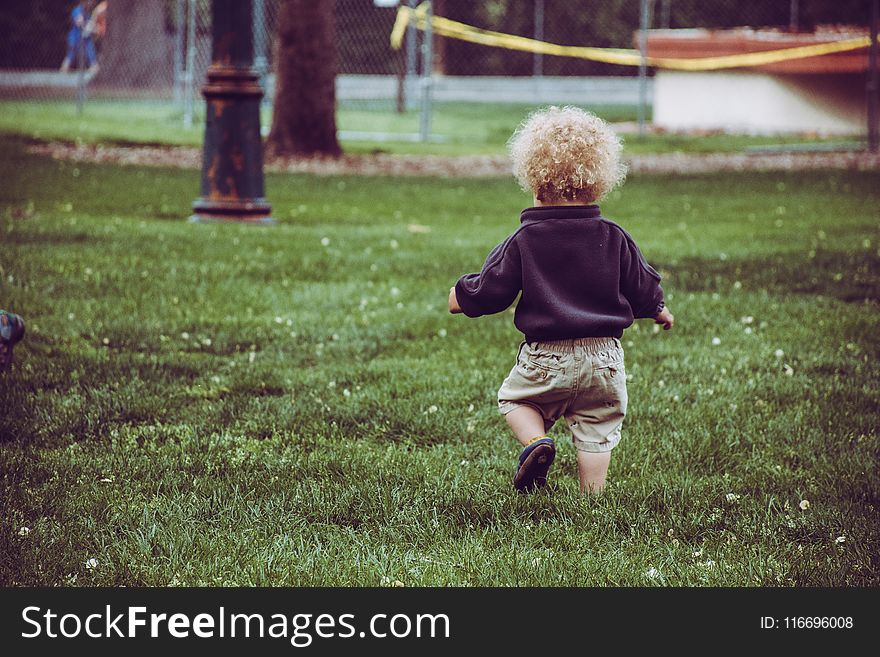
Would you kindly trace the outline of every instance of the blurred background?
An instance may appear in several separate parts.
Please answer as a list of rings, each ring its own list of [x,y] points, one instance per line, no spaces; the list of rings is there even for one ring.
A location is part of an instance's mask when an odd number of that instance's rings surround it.
[[[411,21],[397,50],[389,43],[399,4],[416,7],[416,0],[335,0],[337,46],[337,121],[341,138],[350,141],[427,141],[467,144],[492,150],[501,144],[527,108],[546,103],[571,103],[598,109],[605,118],[622,123],[652,120],[656,71],[648,66],[639,82],[640,68],[480,45],[416,29]],[[35,0],[31,2],[3,2],[0,13],[0,126],[33,122],[35,136],[53,136],[53,130],[75,132],[78,138],[96,134],[122,120],[128,127],[141,121],[160,127],[163,141],[198,144],[203,113],[200,91],[210,59],[210,0],[110,0],[97,6],[106,10],[102,26],[78,41],[68,66],[73,12],[80,3],[69,0]],[[743,2],[736,0],[612,0],[600,2],[561,0],[433,0],[432,13],[475,27],[562,45],[638,49],[640,25],[653,31],[704,28],[746,28],[757,32],[759,41],[768,34],[791,35],[839,31],[842,36],[868,33],[871,3],[858,0],[770,0]],[[281,0],[255,0],[253,30],[256,68],[261,72],[265,92],[263,126],[269,125],[274,83],[274,51]],[[849,71],[859,101],[849,129],[830,129],[836,133],[859,132],[864,124],[865,66]],[[129,131],[125,139],[153,141],[152,130]],[[84,118],[88,121],[65,127],[71,116]],[[811,132],[825,133],[827,126],[819,122]],[[748,132],[763,132],[760,128],[732,125]]]

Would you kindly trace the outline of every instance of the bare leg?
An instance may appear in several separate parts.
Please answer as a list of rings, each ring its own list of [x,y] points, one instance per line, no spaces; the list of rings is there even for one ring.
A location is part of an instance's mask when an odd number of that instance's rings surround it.
[[[518,441],[525,447],[531,440],[537,437],[541,437],[545,435],[544,420],[541,414],[530,406],[522,405],[514,410],[506,414],[505,418],[508,424],[513,431]]]
[[[577,450],[577,457],[578,471],[581,493],[598,493],[602,491],[605,485],[607,472],[610,462],[611,456],[611,452],[602,452],[598,453],[588,452]]]

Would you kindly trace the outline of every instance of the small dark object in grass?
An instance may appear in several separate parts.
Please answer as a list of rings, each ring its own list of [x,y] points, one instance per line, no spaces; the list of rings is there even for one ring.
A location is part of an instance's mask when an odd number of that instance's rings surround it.
[[[0,309],[0,369],[4,369],[11,363],[13,354],[13,346],[23,338],[25,331],[25,324],[23,319],[17,315]]]

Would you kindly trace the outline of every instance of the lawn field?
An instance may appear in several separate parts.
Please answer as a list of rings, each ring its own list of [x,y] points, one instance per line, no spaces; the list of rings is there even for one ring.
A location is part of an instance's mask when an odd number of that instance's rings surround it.
[[[419,133],[419,112],[414,110],[398,115],[390,105],[353,103],[338,107],[336,120],[343,148],[348,153],[384,152],[397,154],[504,155],[506,142],[513,131],[535,106],[523,104],[458,103],[436,103],[432,117],[430,143],[419,143],[411,140]],[[40,140],[60,140],[88,143],[201,145],[204,134],[203,107],[197,103],[193,126],[184,129],[181,110],[167,101],[119,101],[91,99],[80,116],[73,101],[48,102],[0,100],[0,135],[21,135]],[[642,137],[627,135],[627,152],[631,154],[683,152],[699,153],[740,151],[752,147],[840,148],[847,150],[860,147],[860,137],[847,138],[793,135],[755,136],[716,134],[688,135],[653,133]],[[635,122],[637,111],[634,106],[598,105],[586,108],[610,122]],[[261,119],[263,127],[270,125],[271,113],[267,107]]]
[[[631,232],[660,273],[677,326],[664,333],[643,320],[624,334],[631,407],[603,496],[582,498],[577,491],[574,451],[561,424],[553,430],[561,448],[546,491],[518,496],[510,486],[518,450],[495,406],[494,393],[514,361],[519,338],[510,313],[474,320],[446,313],[446,291],[460,274],[478,269],[488,251],[514,229],[527,199],[510,179],[455,180],[268,175],[266,188],[278,225],[265,227],[187,223],[200,172],[57,162],[26,154],[17,139],[0,139],[0,307],[24,315],[28,329],[11,368],[0,374],[0,585],[601,586],[880,586],[880,364],[880,190],[875,172],[748,173],[666,177],[634,176],[603,204],[603,212]]]

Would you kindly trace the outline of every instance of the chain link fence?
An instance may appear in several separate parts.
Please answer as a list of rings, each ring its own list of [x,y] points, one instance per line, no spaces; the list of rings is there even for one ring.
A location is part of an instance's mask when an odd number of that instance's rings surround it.
[[[339,72],[337,80],[338,123],[343,139],[425,139],[432,135],[440,140],[462,125],[445,119],[448,115],[475,116],[508,106],[521,113],[525,107],[554,102],[616,108],[611,118],[635,120],[640,102],[652,101],[652,70],[640,88],[638,67],[486,46],[417,29],[411,21],[397,50],[389,42],[400,5],[416,8],[416,0],[335,0]],[[37,0],[3,4],[0,11],[0,113],[22,110],[8,101],[69,103],[81,111],[91,103],[111,102],[167,108],[166,118],[197,130],[203,114],[200,91],[210,59],[210,0],[108,0],[104,3]],[[808,32],[822,24],[848,24],[867,32],[869,8],[860,0],[650,0],[609,0],[605,2],[577,0],[434,0],[429,11],[469,26],[560,45],[626,49],[637,48],[640,24],[653,28],[693,28],[770,27],[789,32]],[[283,0],[253,0],[255,67],[263,74],[266,113],[270,112],[274,77],[274,41]],[[76,12],[95,12],[106,6],[106,31],[96,31],[85,22],[77,35]]]

